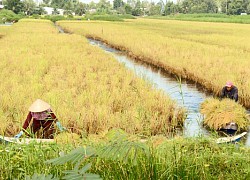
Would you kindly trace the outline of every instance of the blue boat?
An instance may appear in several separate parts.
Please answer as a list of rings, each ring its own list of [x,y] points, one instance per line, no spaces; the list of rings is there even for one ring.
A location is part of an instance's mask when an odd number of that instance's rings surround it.
[[[246,135],[247,133],[248,132],[244,132],[238,135],[226,137],[220,138],[219,137],[216,141],[216,143],[220,144],[223,143],[235,143],[240,141],[242,137]]]

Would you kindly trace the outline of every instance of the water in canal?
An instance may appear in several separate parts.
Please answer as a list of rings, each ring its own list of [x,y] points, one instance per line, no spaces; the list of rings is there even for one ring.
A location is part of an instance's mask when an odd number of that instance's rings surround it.
[[[173,99],[177,101],[178,105],[186,108],[188,112],[187,113],[187,117],[185,121],[184,126],[183,135],[187,137],[202,136],[206,136],[210,133],[202,126],[202,122],[203,118],[199,111],[200,105],[205,99],[212,96],[212,95],[208,93],[199,85],[193,82],[185,80],[180,80],[179,78],[161,71],[159,68],[155,68],[151,66],[138,62],[137,62],[125,55],[120,51],[110,47],[99,41],[88,38],[89,43],[92,45],[97,46],[104,50],[105,52],[110,53],[115,57],[115,59],[124,64],[124,66],[134,71],[139,77],[145,78],[153,83],[155,87],[162,90],[167,94]],[[246,146],[250,146],[250,134],[249,132],[247,138],[245,142]],[[60,26],[56,25],[60,33],[64,33],[64,30]]]
[[[134,71],[139,77],[145,78],[153,83],[155,87],[162,90],[167,94],[173,99],[176,100],[179,105],[185,107],[188,111],[184,126],[183,135],[187,137],[200,136],[205,136],[210,133],[203,127],[201,122],[203,118],[199,111],[200,105],[205,99],[212,96],[211,94],[207,93],[198,85],[192,82],[185,80],[180,80],[180,79],[160,70],[133,60],[119,51],[104,44],[102,42],[91,39],[88,39],[90,44],[97,46],[101,48],[106,52],[110,53],[120,62],[124,64],[124,66]],[[250,133],[249,133],[246,141],[246,145],[250,147]]]

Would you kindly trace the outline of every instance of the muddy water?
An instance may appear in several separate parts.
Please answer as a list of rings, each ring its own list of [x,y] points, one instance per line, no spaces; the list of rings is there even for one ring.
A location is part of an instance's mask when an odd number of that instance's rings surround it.
[[[201,86],[189,81],[185,80],[181,80],[178,78],[166,73],[167,72],[162,72],[159,68],[155,68],[151,66],[135,61],[117,50],[113,49],[101,42],[92,39],[88,39],[90,44],[98,46],[104,50],[105,52],[110,53],[121,63],[126,67],[132,70],[140,77],[150,81],[156,88],[162,90],[167,94],[173,99],[177,101],[178,105],[186,108],[188,112],[187,114],[187,118],[185,121],[183,131],[183,135],[187,137],[202,136],[206,136],[210,134],[202,125],[203,116],[199,112],[200,104],[207,98],[213,96],[206,92]],[[250,147],[250,134],[249,132],[246,141],[246,145]]]

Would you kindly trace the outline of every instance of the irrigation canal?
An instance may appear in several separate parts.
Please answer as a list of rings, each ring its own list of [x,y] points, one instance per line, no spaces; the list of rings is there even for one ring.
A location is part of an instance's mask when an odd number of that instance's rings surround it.
[[[200,104],[207,98],[211,97],[213,95],[208,93],[199,85],[193,82],[186,80],[180,80],[172,75],[166,72],[162,72],[161,69],[153,67],[144,63],[139,62],[134,60],[130,58],[125,54],[120,51],[110,47],[102,42],[94,39],[88,38],[89,43],[92,45],[97,46],[104,50],[105,52],[110,53],[115,57],[115,59],[124,64],[124,66],[131,70],[135,72],[135,74],[142,78],[149,80],[156,88],[162,90],[167,94],[173,99],[177,101],[178,105],[187,108],[187,117],[185,121],[183,130],[182,134],[187,137],[205,136],[209,136],[209,132],[202,126],[203,116],[199,113]],[[248,133],[247,137],[245,142],[246,146],[250,146],[250,133]],[[60,33],[65,33],[63,29],[59,26],[55,24]]]
[[[99,41],[92,39],[88,38],[89,44],[97,46],[104,50],[105,52],[110,53],[121,63],[123,63],[125,67],[134,71],[136,75],[140,77],[150,81],[155,87],[155,88],[163,90],[167,94],[173,99],[177,101],[178,105],[187,108],[187,118],[185,121],[184,126],[183,135],[187,137],[202,136],[206,136],[210,133],[202,126],[203,116],[199,113],[200,104],[207,98],[213,96],[206,92],[201,86],[187,80],[180,80],[172,75],[166,73],[161,71],[161,69],[156,68],[140,62],[134,60],[125,55],[120,51],[110,47]],[[250,147],[250,133],[249,133],[246,141],[246,145]]]

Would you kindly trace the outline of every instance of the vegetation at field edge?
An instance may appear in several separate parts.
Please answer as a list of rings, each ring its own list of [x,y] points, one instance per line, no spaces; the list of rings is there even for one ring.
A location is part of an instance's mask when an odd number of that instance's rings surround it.
[[[233,23],[250,24],[250,15],[240,16],[235,15],[217,14],[174,14],[176,15],[160,16],[148,16],[144,18],[153,19],[172,20],[190,21],[209,22],[216,22]]]
[[[0,146],[0,179],[24,179],[24,177],[35,177],[41,175],[48,177],[70,179],[72,176],[80,178],[87,174],[97,174],[104,179],[185,179],[248,179],[250,176],[249,162],[250,164],[250,149],[241,145],[227,144],[221,145],[215,144],[212,139],[196,138],[190,138],[186,139],[180,138],[175,138],[171,140],[159,136],[146,139],[146,142],[140,142],[136,136],[131,136],[123,132],[113,131],[102,137],[89,139],[83,139],[73,151],[74,146],[66,145],[62,146],[54,144],[50,145],[41,145],[37,144],[25,145],[16,145]]]

